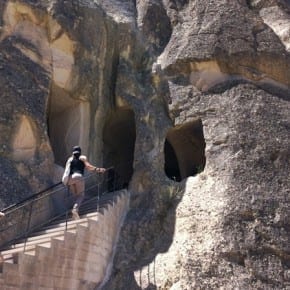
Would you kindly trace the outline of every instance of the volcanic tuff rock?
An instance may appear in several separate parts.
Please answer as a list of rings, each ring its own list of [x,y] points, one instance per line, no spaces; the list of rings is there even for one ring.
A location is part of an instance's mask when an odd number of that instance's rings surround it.
[[[131,193],[131,209],[126,219],[116,251],[112,272],[103,289],[259,289],[287,289],[290,285],[289,163],[290,111],[289,100],[290,72],[290,1],[276,0],[267,1],[225,0],[136,0],[23,1],[1,0],[0,5],[0,80],[1,88],[0,147],[1,206],[7,206],[59,180],[63,165],[73,145],[80,144],[92,162],[108,167],[114,165],[120,186],[128,186]]]

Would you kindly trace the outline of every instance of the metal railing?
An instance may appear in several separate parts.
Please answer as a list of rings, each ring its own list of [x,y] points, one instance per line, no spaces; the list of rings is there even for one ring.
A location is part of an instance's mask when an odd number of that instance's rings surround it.
[[[70,216],[70,211],[74,201],[74,197],[69,191],[68,187],[64,185],[60,182],[24,200],[5,209],[4,208],[5,217],[0,219],[0,250],[3,250],[11,246],[21,239],[25,241],[32,232],[50,223],[55,220],[60,219],[67,221]],[[109,191],[113,192],[121,187],[115,182],[114,174],[111,174],[112,170],[114,173],[114,168],[110,166],[104,174],[89,173],[84,176],[86,188],[85,191],[85,198],[80,208],[80,211],[89,205],[94,206],[96,210],[99,210],[100,202],[100,198]]]

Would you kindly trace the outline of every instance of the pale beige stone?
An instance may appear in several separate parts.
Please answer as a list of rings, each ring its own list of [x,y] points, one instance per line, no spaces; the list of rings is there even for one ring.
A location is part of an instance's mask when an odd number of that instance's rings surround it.
[[[13,146],[13,157],[15,161],[28,160],[34,157],[37,145],[37,140],[38,138],[36,130],[35,125],[32,120],[28,117],[24,115],[20,117],[19,123],[13,141],[12,148]]]
[[[22,20],[28,19],[30,21],[36,23],[34,24],[39,24],[39,22],[36,16],[30,7],[24,4],[17,1],[15,2],[9,1],[6,6],[6,8],[4,12],[4,19],[6,24],[13,29],[18,23]]]
[[[269,26],[270,26],[280,39],[283,44],[284,44],[287,51],[289,52],[290,50],[290,18],[288,13],[287,13],[277,6],[274,6],[262,9],[261,8],[260,14],[265,23]]]
[[[16,45],[20,51],[36,63],[49,69],[51,62],[51,51],[49,46],[46,28],[46,19],[42,12],[34,10],[29,6],[19,2],[13,2],[9,1],[7,5],[3,16],[5,25],[3,28],[4,33],[1,36],[0,40],[12,35],[25,39],[33,45],[37,51],[33,50],[32,49],[18,43]]]
[[[226,81],[229,77],[227,74],[222,72],[220,67],[216,61],[212,60],[212,61],[190,63],[191,70],[192,70],[189,77],[190,82],[197,88],[202,91],[206,91],[207,90],[213,86],[219,83]]]
[[[56,20],[51,17],[48,17],[48,23],[47,21],[48,31],[49,41],[51,42],[55,41],[59,36],[60,38],[61,32],[62,34],[62,29],[60,25]]]
[[[74,55],[75,45],[64,32],[63,34],[56,39],[56,40],[51,43],[52,56],[53,68],[53,79],[55,84],[62,88],[69,90],[72,88],[71,83],[72,76],[74,63]]]

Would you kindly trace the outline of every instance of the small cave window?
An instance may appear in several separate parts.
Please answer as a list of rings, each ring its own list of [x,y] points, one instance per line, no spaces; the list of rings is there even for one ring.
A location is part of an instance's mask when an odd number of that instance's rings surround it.
[[[130,106],[126,105],[127,106],[116,107],[109,115],[104,127],[103,134],[104,156],[104,166],[107,168],[114,168],[108,173],[112,175],[113,184],[109,184],[109,190],[125,188],[129,183],[133,174],[133,166],[135,142],[136,136],[135,117],[134,112]]]
[[[206,161],[205,156],[205,142],[203,132],[203,128],[201,119],[197,119],[181,125],[176,126],[170,129],[167,133],[166,139],[164,145],[164,159],[165,161],[164,168],[166,176],[171,179],[178,182],[190,176],[193,176],[199,173],[204,169]]]

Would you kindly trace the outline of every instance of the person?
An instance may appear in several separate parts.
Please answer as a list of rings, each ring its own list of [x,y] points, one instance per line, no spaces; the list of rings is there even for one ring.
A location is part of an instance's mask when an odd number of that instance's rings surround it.
[[[89,163],[86,156],[81,155],[81,146],[74,146],[73,149],[72,156],[69,157],[66,163],[65,170],[62,178],[62,182],[69,187],[70,192],[72,193],[75,199],[73,207],[71,212],[73,219],[79,219],[79,209],[82,202],[84,198],[85,190],[85,181],[83,177],[85,170],[91,171],[95,171],[99,173],[103,173],[107,170],[104,168],[99,168]]]

